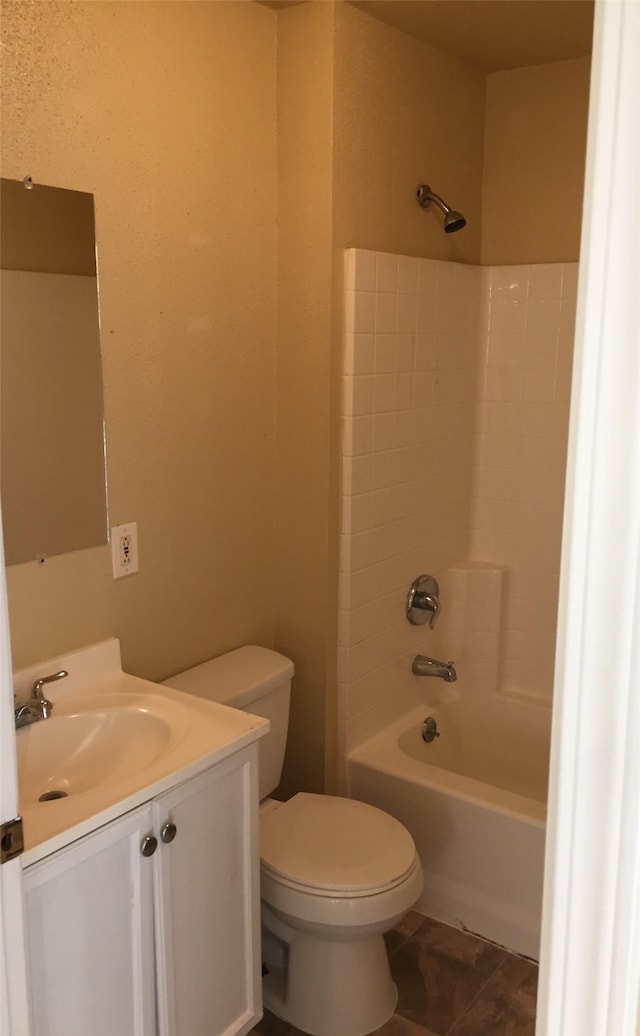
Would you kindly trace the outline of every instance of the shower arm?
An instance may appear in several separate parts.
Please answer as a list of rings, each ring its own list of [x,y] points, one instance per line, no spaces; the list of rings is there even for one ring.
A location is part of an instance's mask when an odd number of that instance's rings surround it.
[[[418,188],[417,195],[419,203],[423,208],[427,208],[433,201],[445,216],[451,211],[451,210],[440,196],[432,191],[425,185]]]

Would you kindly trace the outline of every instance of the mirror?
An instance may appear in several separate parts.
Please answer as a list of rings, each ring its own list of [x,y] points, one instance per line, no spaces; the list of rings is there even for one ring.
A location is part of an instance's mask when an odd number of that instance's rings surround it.
[[[4,179],[0,180],[0,288],[2,295],[0,338],[0,476],[6,564],[13,564],[107,543],[108,537],[102,379],[100,349],[93,195]]]

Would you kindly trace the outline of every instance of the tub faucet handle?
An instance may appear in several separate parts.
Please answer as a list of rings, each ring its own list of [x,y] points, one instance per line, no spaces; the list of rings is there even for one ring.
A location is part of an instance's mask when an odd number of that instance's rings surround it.
[[[408,621],[414,625],[424,625],[428,620],[430,628],[434,628],[441,609],[438,584],[434,577],[427,575],[421,575],[410,586],[406,601],[406,613]]]

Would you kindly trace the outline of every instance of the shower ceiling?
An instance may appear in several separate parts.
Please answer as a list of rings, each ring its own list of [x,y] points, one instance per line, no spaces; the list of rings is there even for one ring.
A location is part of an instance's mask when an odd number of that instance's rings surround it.
[[[348,0],[352,5],[390,25],[491,72],[585,56],[591,53],[592,29],[594,6],[593,0]],[[266,5],[275,8],[287,7],[302,0],[267,0]]]

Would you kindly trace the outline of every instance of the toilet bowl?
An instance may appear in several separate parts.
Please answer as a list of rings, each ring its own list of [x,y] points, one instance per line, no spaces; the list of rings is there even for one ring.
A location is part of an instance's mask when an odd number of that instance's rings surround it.
[[[264,969],[263,1002],[276,1016],[313,1036],[364,1036],[383,1025],[395,1011],[397,992],[391,976],[383,937],[419,899],[423,886],[422,870],[411,835],[396,819],[371,805],[340,797],[300,793],[283,803],[267,798],[279,783],[287,734],[292,663],[274,651],[247,645],[165,680],[170,686],[269,718],[272,728],[259,745],[261,912]]]
[[[263,947],[267,973],[263,982],[264,1005],[284,1020],[315,1036],[362,1036],[383,1025],[394,1012],[398,995],[391,977],[383,935],[400,920],[422,892],[422,871],[411,836],[399,822],[373,806],[342,798],[301,793],[260,817]]]

